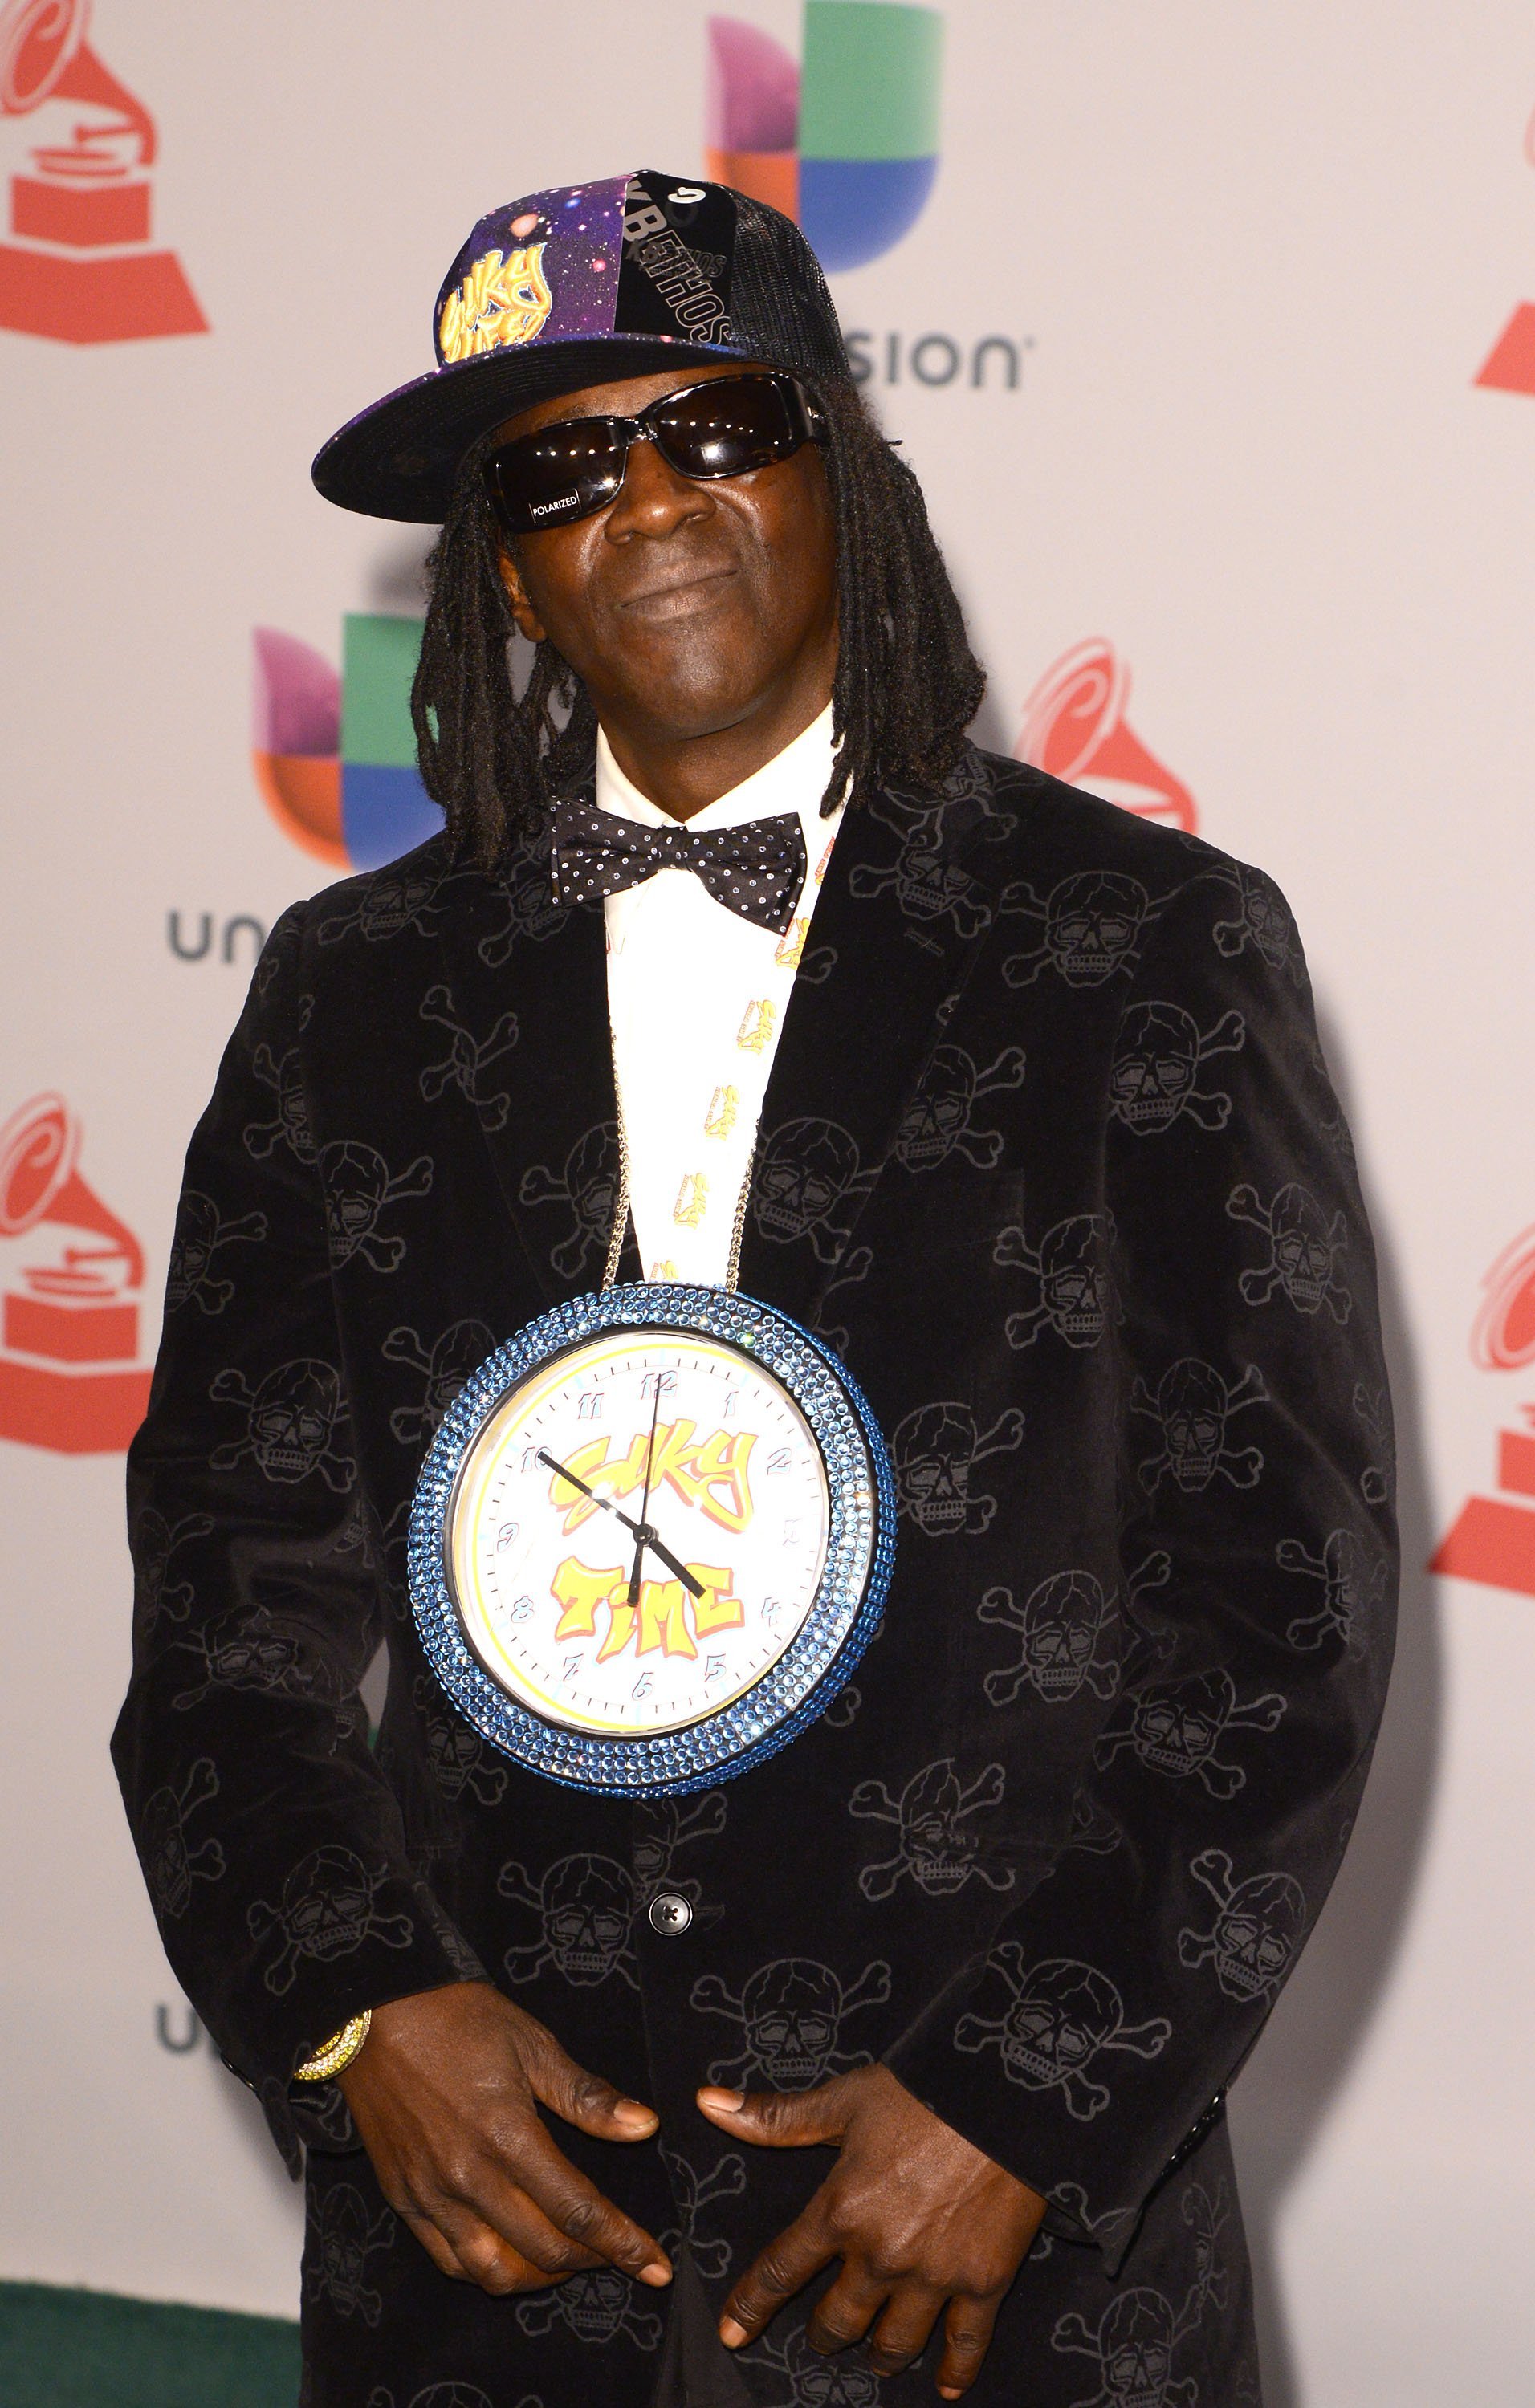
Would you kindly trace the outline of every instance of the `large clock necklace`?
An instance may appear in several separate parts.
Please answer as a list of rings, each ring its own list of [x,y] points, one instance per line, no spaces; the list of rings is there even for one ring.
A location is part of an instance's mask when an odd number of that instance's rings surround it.
[[[460,1713],[499,1750],[552,1779],[590,1791],[642,1798],[688,1791],[739,1774],[787,1744],[838,1696],[878,1627],[893,1566],[897,1502],[888,1448],[862,1392],[823,1340],[736,1286],[751,1171],[739,1200],[724,1288],[615,1279],[629,1211],[628,1154],[621,1119],[619,1188],[602,1287],[551,1309],[491,1354],[461,1390],[439,1427],[419,1478],[410,1521],[409,1582],[416,1621],[432,1670]]]

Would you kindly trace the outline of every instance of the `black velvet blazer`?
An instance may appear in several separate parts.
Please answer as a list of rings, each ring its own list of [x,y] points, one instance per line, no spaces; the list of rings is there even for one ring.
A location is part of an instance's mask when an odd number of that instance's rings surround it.
[[[858,2402],[856,2360],[828,2372],[804,2349],[802,2303],[739,2363],[711,2345],[711,2299],[820,2180],[816,2155],[727,2152],[690,2102],[703,2078],[796,2089],[874,2058],[1054,2204],[1008,2305],[976,2400],[1117,2401],[1133,2358],[1158,2401],[1255,2400],[1243,2258],[1218,2106],[1320,1911],[1353,1821],[1387,1680],[1394,1582],[1389,1427],[1369,1234],[1288,908],[1262,875],[1018,765],[969,751],[942,793],[884,793],[845,817],[768,1088],[741,1286],[832,1339],[864,1386],[895,1451],[902,1520],[884,1630],[834,1710],[774,1761],[705,1796],[638,1806],[573,1795],[495,1757],[452,1713],[423,1661],[405,1593],[405,1529],[417,1469],[449,1398],[483,1354],[552,1302],[598,1283],[618,1164],[600,907],[557,910],[536,853],[497,879],[452,867],[441,841],[292,909],[273,935],[190,1154],[151,1405],[129,1467],[138,1588],[135,1670],[114,1752],[167,1951],[186,1992],[288,2144],[307,2124],[311,2199],[305,2300],[310,2399],[406,2408],[443,2380],[487,2402],[605,2399]],[[570,2147],[650,2227],[689,2243],[672,2306],[601,2274],[514,2302],[448,2285],[384,2206],[334,2092],[306,2116],[289,2094],[292,2068],[355,2010],[483,1971],[590,2064],[660,2109],[661,2148]],[[384,1638],[391,1670],[381,1729],[371,1745],[357,1681]],[[686,1935],[653,1931],[644,1906],[664,1886],[696,1905]],[[886,2401],[931,2396],[916,2373],[880,2388]]]

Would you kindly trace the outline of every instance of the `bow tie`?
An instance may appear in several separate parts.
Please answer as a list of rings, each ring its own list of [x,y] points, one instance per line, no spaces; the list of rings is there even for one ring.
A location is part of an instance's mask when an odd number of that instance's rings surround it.
[[[683,824],[656,828],[622,819],[581,802],[564,800],[555,805],[552,863],[552,887],[557,904],[593,901],[637,885],[665,867],[695,872],[712,898],[758,926],[786,933],[807,875],[807,853],[798,815],[789,811],[718,831],[695,831]]]

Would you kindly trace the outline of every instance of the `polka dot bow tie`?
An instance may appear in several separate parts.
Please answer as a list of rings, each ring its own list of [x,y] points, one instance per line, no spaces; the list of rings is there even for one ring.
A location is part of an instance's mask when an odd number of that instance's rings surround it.
[[[634,886],[666,867],[694,871],[713,899],[757,925],[782,933],[788,929],[805,880],[808,856],[798,816],[789,811],[718,831],[693,831],[684,824],[657,828],[632,823],[581,802],[560,801],[555,808],[552,872],[554,899],[563,905],[595,900]]]

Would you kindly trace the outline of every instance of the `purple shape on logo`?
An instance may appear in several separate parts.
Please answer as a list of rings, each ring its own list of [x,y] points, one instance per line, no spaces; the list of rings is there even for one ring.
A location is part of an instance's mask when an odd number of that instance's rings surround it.
[[[258,626],[253,632],[254,659],[252,745],[256,751],[289,756],[334,757],[339,751],[341,686],[337,670],[314,647],[279,630]]]
[[[706,111],[706,140],[713,150],[737,152],[789,152],[796,148],[800,97],[800,66],[785,47],[753,25],[731,18],[712,17],[709,21],[710,72]]]

